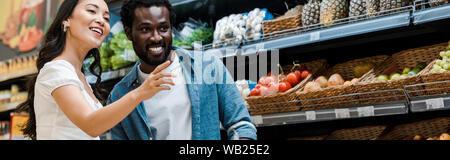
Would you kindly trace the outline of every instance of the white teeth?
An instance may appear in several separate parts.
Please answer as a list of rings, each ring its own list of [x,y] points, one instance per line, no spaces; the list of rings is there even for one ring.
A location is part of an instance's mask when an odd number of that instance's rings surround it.
[[[149,50],[153,52],[158,52],[162,51],[162,47],[150,47]]]
[[[91,30],[96,32],[102,35],[103,33],[101,32],[103,31],[97,28],[91,28]]]

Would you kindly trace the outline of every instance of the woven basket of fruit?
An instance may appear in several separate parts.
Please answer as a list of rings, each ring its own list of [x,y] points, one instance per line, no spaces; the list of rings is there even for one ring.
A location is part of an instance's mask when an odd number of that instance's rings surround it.
[[[427,95],[446,94],[450,93],[450,42],[449,42],[446,48],[442,50],[439,54],[440,58],[435,60],[426,67],[423,74],[419,76],[423,83],[424,83],[425,91],[421,92],[419,92],[423,95]]]
[[[450,117],[441,117],[439,118],[438,118],[427,120],[411,123],[399,125],[395,126],[384,134],[377,138],[379,140],[413,140],[413,139],[416,135],[420,135],[424,137],[432,137],[440,135],[441,133],[445,133],[449,131],[450,123]]]
[[[387,126],[380,125],[378,126],[366,126],[357,128],[347,129],[343,129],[332,132],[327,138],[327,140],[374,140],[384,133],[384,132],[387,128]]]
[[[276,38],[282,36],[279,34],[284,34],[295,31],[298,31],[301,26],[302,22],[302,13],[303,7],[302,5],[298,5],[285,13],[285,14],[272,20],[265,21],[264,20],[262,24],[263,34],[263,38],[266,39],[271,39]]]
[[[310,110],[318,109],[333,108],[339,106],[343,106],[357,104],[355,102],[356,96],[350,95],[354,90],[352,86],[360,81],[358,78],[362,77],[376,66],[384,61],[390,57],[385,55],[379,55],[381,56],[376,56],[352,60],[334,66],[327,72],[325,76],[320,76],[313,81],[306,84],[303,90],[297,92],[297,99],[301,99],[302,109],[303,111]],[[325,77],[329,77],[328,79]]]
[[[306,83],[312,80],[313,75],[322,74],[326,69],[327,65],[326,60],[320,59],[315,61],[304,63],[299,64],[299,67],[288,69],[283,69],[282,73],[278,77],[272,75],[260,77],[257,85],[251,91],[250,96],[245,98],[246,103],[247,101],[249,113],[253,115],[260,114],[283,112],[294,111],[299,110],[299,102],[291,102],[295,97],[295,92],[302,89]],[[290,73],[285,76],[283,73]]]
[[[425,67],[434,60],[439,57],[439,52],[443,50],[446,46],[444,43],[406,50],[393,54],[392,57],[365,75],[360,80],[361,84],[355,88],[358,93],[376,91],[383,90],[402,89],[408,85],[412,85],[421,83],[421,80],[419,76],[425,73]],[[404,93],[399,93],[402,91],[394,91],[392,92],[378,92],[371,94],[366,94],[359,97],[361,99],[371,99],[363,102],[365,103],[373,103],[380,102],[401,100],[405,98]],[[385,98],[378,98],[374,99],[370,97],[387,97]],[[424,89],[419,87],[414,89]]]

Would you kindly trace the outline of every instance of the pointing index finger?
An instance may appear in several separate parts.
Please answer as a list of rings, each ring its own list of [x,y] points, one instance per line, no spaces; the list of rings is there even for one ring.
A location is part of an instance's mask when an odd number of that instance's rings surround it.
[[[151,73],[156,74],[160,72],[169,66],[171,62],[169,61],[164,62],[163,64],[161,64],[155,68],[155,70]]]

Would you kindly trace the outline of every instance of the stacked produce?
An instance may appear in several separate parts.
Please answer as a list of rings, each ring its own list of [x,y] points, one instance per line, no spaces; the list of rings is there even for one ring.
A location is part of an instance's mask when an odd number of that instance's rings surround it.
[[[213,39],[213,32],[212,28],[208,27],[208,24],[200,21],[195,20],[190,18],[187,22],[180,24],[180,31],[173,27],[173,35],[174,33],[173,41],[173,45],[176,46],[180,47],[185,49],[192,50],[195,48],[195,42],[201,42],[202,46],[204,44],[208,44],[212,43]]]
[[[124,67],[128,66],[135,63],[138,59],[133,49],[133,46],[131,41],[129,41],[124,31],[122,31],[115,34],[113,34],[113,37],[109,43],[105,41],[99,49],[100,50],[101,64],[103,71],[112,70],[110,69],[115,70]],[[89,62],[92,63],[94,59],[92,57]],[[84,65],[89,67],[89,64]]]
[[[241,96],[244,98],[249,96],[250,95],[250,91],[249,84],[247,80],[239,80],[235,82],[235,83],[237,87],[240,92]]]
[[[307,26],[320,23],[320,0],[309,0],[307,4],[305,4],[305,5],[302,12],[302,22],[303,26]]]
[[[36,63],[37,57],[38,56],[35,55],[31,56],[26,56],[20,57],[13,59],[8,60],[7,62],[0,62],[0,75],[1,79],[11,77],[15,77],[19,75],[30,74],[36,72]]]
[[[378,75],[377,81],[382,81],[391,80],[409,77],[416,75],[426,67],[428,65],[424,62],[418,62],[416,66],[412,68],[410,67],[405,67],[400,73],[396,64],[392,66],[387,69],[379,76]]]
[[[407,6],[408,6],[413,4],[413,0],[380,0],[380,10],[383,11],[391,10]],[[388,13],[390,13],[389,12],[385,12]],[[391,12],[393,11],[389,11]]]
[[[450,70],[450,50],[448,50],[440,52],[440,55],[441,59],[437,60],[433,66],[431,72],[442,72]],[[450,44],[449,46],[448,49],[450,46]]]
[[[340,74],[336,73],[332,75],[331,75],[329,79],[328,80],[325,76],[321,76],[317,78],[312,82],[308,82],[305,87],[304,90],[306,92],[310,92],[317,91],[324,88],[335,86],[344,85],[349,85],[358,82],[359,79],[358,78],[354,78],[351,80],[344,81],[344,80]]]
[[[337,22],[331,22],[340,19],[347,18],[349,13],[349,5],[346,0],[322,0],[321,4],[320,5],[320,23],[323,23],[325,26],[333,24]]]
[[[424,137],[425,136],[419,135],[414,136],[413,140],[450,140],[450,136],[449,133],[443,133],[439,136],[435,136],[426,138]]]
[[[287,91],[298,84],[303,80],[307,78],[311,73],[311,70],[307,69],[308,68],[304,65],[299,66],[301,67],[295,67],[300,65],[294,65],[294,67],[292,68],[290,73],[286,74],[285,75],[282,69],[281,70],[281,74],[277,76],[273,75],[270,73],[266,76],[260,77],[259,81],[258,79],[258,84],[251,90],[250,95],[251,96],[265,96],[272,95],[278,93],[282,93]]]
[[[449,3],[449,0],[429,0],[429,3],[431,7],[435,7],[441,5]]]
[[[261,9],[257,8],[246,14],[233,14],[229,16],[223,18],[216,22],[216,27],[214,32],[214,36],[213,47],[217,47],[229,45],[233,45],[240,44],[244,40],[257,40],[261,38],[261,34],[262,28],[261,24],[265,19],[267,11],[266,9]]]

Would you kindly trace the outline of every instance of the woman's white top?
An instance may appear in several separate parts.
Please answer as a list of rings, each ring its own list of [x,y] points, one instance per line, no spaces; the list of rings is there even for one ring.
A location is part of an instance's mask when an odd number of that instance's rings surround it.
[[[62,60],[57,60],[46,63],[43,67],[37,77],[35,88],[34,106],[35,107],[37,140],[100,140],[100,137],[91,137],[74,124],[68,118],[60,108],[51,94],[56,89],[63,86],[70,85],[76,86],[81,90],[84,97],[90,106],[95,110],[99,109],[103,107],[100,102],[96,103],[88,94],[82,82],[78,78],[75,68],[68,61]]]

